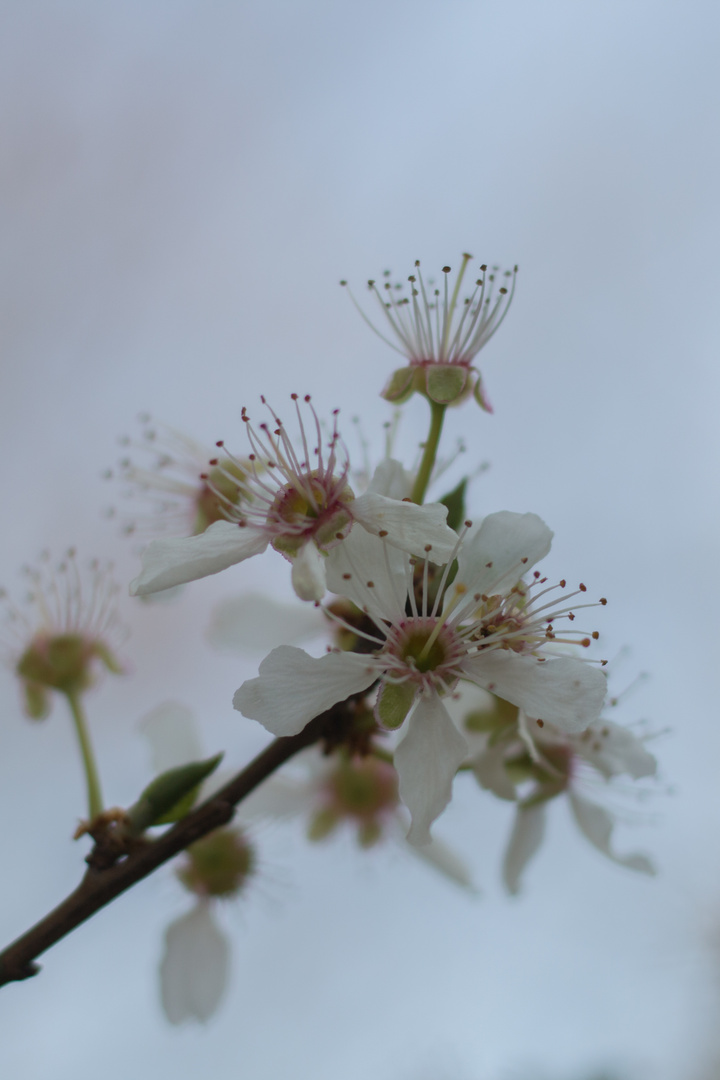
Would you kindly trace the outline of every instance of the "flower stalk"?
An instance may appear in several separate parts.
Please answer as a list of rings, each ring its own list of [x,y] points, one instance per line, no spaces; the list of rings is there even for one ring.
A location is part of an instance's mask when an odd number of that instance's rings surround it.
[[[91,742],[86,718],[79,694],[68,692],[66,696],[72,717],[79,745],[86,780],[89,818],[93,820],[103,812],[103,803],[99,775],[95,757]]]
[[[428,487],[437,456],[447,406],[433,401],[429,400],[431,410],[430,429],[424,447],[422,459],[415,480],[411,496],[412,501],[418,504],[422,504]]]

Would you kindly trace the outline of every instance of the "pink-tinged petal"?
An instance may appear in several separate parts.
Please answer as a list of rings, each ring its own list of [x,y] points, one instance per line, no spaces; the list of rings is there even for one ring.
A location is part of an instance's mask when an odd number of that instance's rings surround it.
[[[379,463],[368,486],[368,491],[396,500],[402,500],[410,497],[413,484],[413,477],[398,460],[387,458]]]
[[[406,557],[399,551],[387,545],[361,528],[353,528],[348,538],[331,549],[326,560],[327,585],[330,590],[349,599],[361,609],[368,609],[370,613],[393,622],[404,616],[407,594]]]
[[[256,651],[262,654],[281,644],[293,644],[298,641],[320,635],[327,627],[327,621],[319,611],[306,605],[283,603],[260,593],[250,593],[224,599],[214,608],[207,634],[208,643],[214,648],[239,652]]]
[[[162,704],[147,714],[140,720],[139,728],[151,746],[153,770],[158,774],[165,771],[203,758],[203,752],[197,732],[197,727],[194,716],[191,710],[179,703],[170,701]]]
[[[326,590],[325,567],[325,558],[312,541],[303,545],[292,563],[292,571],[291,578],[294,591],[301,600],[308,601],[318,601],[322,599]]]
[[[550,551],[553,534],[541,518],[532,513],[522,514],[504,511],[488,515],[478,528],[473,529],[465,539],[458,555],[458,572],[454,583],[463,585],[469,593],[490,595],[506,592],[515,585],[522,575]],[[452,587],[448,592],[448,597],[453,595]]]
[[[400,797],[412,815],[412,824],[407,838],[410,843],[422,845],[431,842],[430,827],[451,799],[453,778],[467,753],[467,742],[457,729],[439,697],[434,694],[428,697],[421,697],[409,719],[407,732],[395,751],[394,762],[398,775]]]
[[[537,852],[542,842],[545,828],[545,804],[539,804],[525,808],[518,807],[513,827],[504,858],[502,873],[505,886],[510,894],[515,895],[520,891],[522,876],[526,866]]]
[[[351,695],[369,687],[377,676],[377,670],[362,656],[349,653],[329,653],[319,658],[313,658],[302,650],[291,646],[280,646],[269,654],[260,665],[258,677],[247,681],[235,692],[232,705],[245,716],[258,721],[275,736],[289,736],[301,732],[310,720]]]
[[[619,855],[612,850],[611,841],[614,821],[611,815],[603,808],[580,797],[571,791],[569,797],[572,813],[579,828],[588,841],[609,859],[627,868],[652,876],[656,874],[656,868],[648,857],[639,853]]]
[[[375,536],[381,531],[388,533],[385,539],[388,544],[409,554],[424,558],[427,553],[431,561],[442,565],[450,559],[457,542],[457,534],[446,525],[447,508],[438,502],[420,506],[412,502],[398,501],[373,492],[368,492],[354,500],[350,507],[354,519]]]
[[[130,585],[130,595],[144,595],[212,575],[265,550],[269,541],[263,530],[250,526],[243,528],[229,522],[220,521],[214,523],[203,533],[196,536],[181,538],[159,539],[152,541],[142,553],[142,572]]]
[[[533,657],[498,649],[483,651],[465,660],[462,665],[463,672],[473,681],[522,709],[530,718],[552,723],[568,734],[582,731],[598,718],[607,690],[606,678],[599,669],[579,659],[568,657],[539,661]]]
[[[657,769],[657,760],[645,747],[643,741],[627,729],[613,722],[601,719],[589,729],[575,744],[579,754],[608,779],[614,776],[626,774],[635,779],[654,776]]]
[[[210,903],[200,902],[192,911],[171,923],[167,928],[165,936],[165,949],[160,968],[160,985],[163,1010],[170,1023],[179,1024],[187,1020],[206,1022],[217,1010],[227,986],[229,971],[230,949],[227,938],[215,923]]]

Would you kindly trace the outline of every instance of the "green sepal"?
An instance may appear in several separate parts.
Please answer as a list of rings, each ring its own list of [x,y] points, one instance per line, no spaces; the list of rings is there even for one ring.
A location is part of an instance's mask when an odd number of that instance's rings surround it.
[[[468,478],[464,477],[453,489],[438,501],[448,509],[447,524],[451,529],[457,532],[463,524],[466,519],[466,511],[465,500]]]
[[[144,790],[135,804],[128,809],[127,813],[131,831],[137,834],[152,826],[171,823],[181,819],[190,811],[196,799],[200,785],[218,766],[224,755],[220,753],[211,758],[170,769],[156,777]]]
[[[384,728],[392,730],[401,726],[409,712],[416,697],[417,687],[411,682],[398,683],[384,682],[379,691],[375,707],[375,717]]]
[[[468,731],[483,733],[505,733],[511,730],[514,734],[518,720],[518,707],[503,699],[494,695],[491,709],[476,710],[466,715],[464,725]]]
[[[438,404],[451,404],[460,400],[463,396],[466,388],[468,377],[468,369],[458,364],[440,364],[427,367],[426,382],[426,389],[428,397]]]
[[[28,717],[34,720],[43,720],[49,715],[50,709],[50,697],[44,687],[38,684],[29,682],[24,682],[23,687],[25,710]]]
[[[323,840],[333,832],[339,823],[339,818],[336,812],[330,808],[323,808],[315,814],[308,825],[307,834],[309,840],[314,842]]]
[[[490,414],[494,412],[493,408],[485,392],[484,385],[481,376],[477,374],[473,391],[473,395],[478,405],[486,412]]]
[[[123,668],[105,644],[100,641],[96,641],[93,646],[94,655],[102,662],[107,670],[113,674],[124,674]]]
[[[358,842],[362,848],[368,849],[377,844],[382,837],[382,826],[376,821],[373,820],[362,823],[358,831]]]
[[[392,374],[381,394],[383,398],[396,404],[402,404],[413,394],[413,383],[414,369],[409,366],[404,368],[398,369]]]
[[[564,793],[567,788],[567,782],[563,780],[555,780],[555,781],[541,785],[533,794],[520,801],[518,805],[522,809],[529,809],[533,807],[541,805]]]

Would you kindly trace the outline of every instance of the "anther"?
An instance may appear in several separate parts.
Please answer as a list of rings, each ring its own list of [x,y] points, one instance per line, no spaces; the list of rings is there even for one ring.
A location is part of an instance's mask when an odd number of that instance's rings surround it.
[[[538,727],[542,728],[543,726],[544,728],[544,720],[540,719],[537,719],[536,722]]]
[[[587,590],[586,586],[582,583],[580,583],[579,586],[579,590],[582,592],[586,592]]]
[[[225,446],[224,445],[224,440],[219,440],[216,442],[216,446],[221,447]]]
[[[350,573],[345,573],[342,575],[343,579],[344,580],[350,580],[352,576]]]
[[[559,583],[559,584],[561,588],[565,588],[566,586],[566,581],[565,579],[561,579]]]
[[[386,530],[380,530],[378,534],[379,537],[382,538],[386,537],[388,535],[388,531]]]
[[[604,606],[607,605],[607,599],[603,597],[603,598],[600,599],[599,603]]]
[[[598,631],[594,631],[591,635],[594,640],[598,640],[599,638],[599,633]]]

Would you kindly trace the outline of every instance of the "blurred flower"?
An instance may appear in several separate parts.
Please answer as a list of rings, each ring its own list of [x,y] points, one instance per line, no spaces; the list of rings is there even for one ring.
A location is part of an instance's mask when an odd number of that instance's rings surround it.
[[[334,651],[316,660],[298,648],[281,645],[260,664],[259,677],[245,682],[235,694],[234,707],[279,737],[299,733],[314,716],[380,680],[374,716],[385,729],[397,729],[408,719],[408,728],[394,755],[401,798],[413,816],[408,840],[427,844],[430,826],[450,800],[454,774],[467,755],[467,745],[441,701],[461,679],[490,690],[538,717],[550,716],[564,730],[581,731],[597,718],[607,689],[603,673],[578,658],[547,656],[547,644],[572,641],[579,632],[570,630],[560,639],[553,628],[559,619],[575,620],[570,599],[586,588],[551,602],[538,572],[529,585],[522,582],[522,574],[549,551],[552,533],[536,514],[493,513],[459,542],[430,598],[427,558],[418,577],[416,563],[359,529],[328,560],[329,588],[350,600],[374,622],[374,632],[350,629],[370,643],[372,652],[362,654]],[[590,645],[590,637],[580,637],[580,645]],[[457,575],[449,581],[457,557]]]
[[[188,1020],[207,1021],[219,1007],[227,987],[230,967],[230,942],[216,919],[216,906],[219,901],[238,898],[243,895],[256,870],[257,859],[254,847],[242,826],[217,829],[193,844],[186,850],[176,872],[178,880],[196,899],[195,907],[167,926],[160,969],[161,1004],[168,1019],[173,1025]],[[141,722],[141,730],[150,743],[154,770],[159,773],[199,759],[202,755],[194,719],[190,710],[176,702],[167,702],[149,713]],[[204,784],[198,800],[207,798],[226,781],[222,776],[214,775]]]
[[[31,586],[22,609],[10,603],[4,590],[0,594],[5,600],[5,620],[2,644],[5,661],[22,683],[26,714],[33,719],[44,719],[50,712],[52,690],[74,699],[94,683],[98,665],[115,674],[122,672],[114,652],[116,643],[123,635],[116,615],[115,600],[118,588],[111,576],[112,568],[93,560],[84,574],[78,567],[75,552],[72,548],[54,569],[46,552],[39,567],[26,567],[23,571]]]
[[[328,758],[312,747],[295,759],[297,766],[304,769],[305,777],[301,779],[285,770],[272,776],[243,803],[243,812],[250,817],[263,817],[277,819],[302,817],[307,820],[307,836],[312,841],[322,841],[343,826],[353,830],[361,847],[370,848],[387,839],[391,839],[457,884],[474,891],[468,868],[456,853],[436,838],[420,848],[406,843],[407,820],[398,795],[397,773],[391,764],[372,755],[361,757],[340,753]]]
[[[442,290],[425,284],[418,259],[415,263],[416,273],[408,277],[410,296],[404,295],[402,283],[392,284],[387,271],[381,290],[375,280],[368,281],[368,288],[378,300],[394,337],[390,340],[373,325],[350,294],[364,320],[391,348],[407,357],[409,364],[393,373],[382,394],[389,401],[401,403],[417,391],[440,404],[458,404],[473,391],[476,400],[485,410],[492,411],[484,392],[481,378],[472,364],[475,357],[497,330],[505,317],[514,293],[517,267],[502,276],[512,284],[501,286],[494,297],[498,267],[488,273],[485,263],[480,268],[482,277],[478,278],[470,295],[461,300],[462,281],[472,256],[465,254],[451,294],[448,283],[451,267],[442,267],[444,278]]]
[[[236,484],[240,499],[224,499],[227,521],[217,521],[200,536],[183,539],[154,540],[144,551],[142,572],[131,584],[131,593],[141,595],[214,574],[261,552],[271,545],[292,563],[292,582],[296,593],[303,600],[319,600],[325,593],[325,555],[347,537],[356,523],[391,544],[414,555],[432,549],[434,561],[445,562],[452,550],[456,537],[446,524],[447,508],[435,503],[424,506],[392,499],[371,490],[356,498],[348,483],[349,464],[346,456],[338,457],[339,435],[335,421],[325,455],[322,431],[308,395],[305,399],[312,416],[312,437],[308,439],[297,397],[293,394],[301,435],[301,449],[298,454],[278,416],[270,409],[272,424],[262,423],[256,431],[243,411],[252,452],[249,456],[253,473],[244,480],[234,478],[240,463],[229,453],[224,464],[213,458],[209,464],[220,469],[226,480]]]
[[[236,459],[227,469],[230,479],[219,466],[208,468],[208,462],[214,455],[214,451],[175,429],[152,421],[148,414],[142,414],[140,420],[143,426],[140,440],[136,442],[128,438],[121,439],[122,445],[135,452],[145,464],[139,464],[127,454],[119,463],[118,469],[125,496],[145,503],[145,511],[125,524],[125,533],[154,534],[168,532],[176,536],[198,535],[215,522],[227,519],[226,502],[236,505],[241,497],[238,482],[242,482],[250,472],[249,463]],[[113,470],[108,470],[106,478],[113,479]]]
[[[566,795],[575,822],[587,840],[607,857],[623,866],[647,874],[655,873],[652,862],[643,854],[617,854],[611,845],[615,819],[610,811],[585,797],[584,791],[608,783],[621,775],[637,780],[656,776],[657,761],[645,746],[645,739],[612,721],[601,717],[581,733],[567,733],[547,721],[540,727],[529,722],[527,715],[506,701],[496,701],[490,710],[473,712],[465,721],[471,743],[480,734],[480,748],[471,752],[470,763],[479,784],[499,797],[517,802],[516,818],[504,858],[503,876],[508,892],[518,893],[524,869],[540,847],[544,835],[547,803],[556,797]]]

